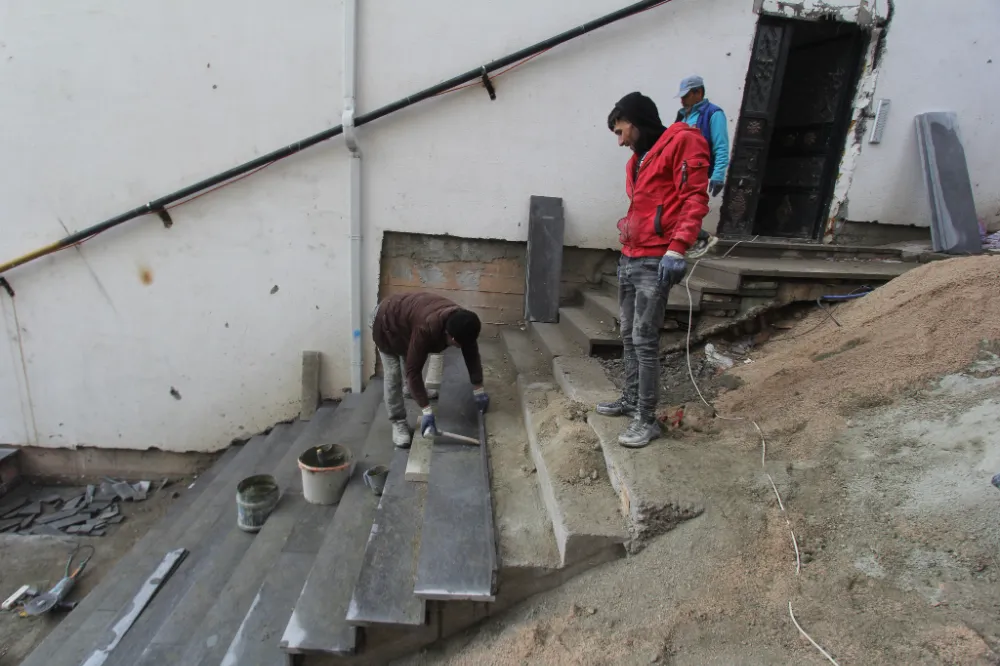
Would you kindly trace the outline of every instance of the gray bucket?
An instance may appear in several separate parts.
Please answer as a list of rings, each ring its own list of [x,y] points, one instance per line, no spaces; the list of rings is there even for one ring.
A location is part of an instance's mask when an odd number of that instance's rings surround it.
[[[381,465],[377,465],[364,472],[364,482],[372,491],[375,495],[382,496],[389,471],[388,467]]]
[[[277,504],[280,497],[280,490],[274,476],[264,474],[247,477],[238,484],[236,496],[237,502],[237,525],[239,529],[248,532],[258,532],[263,526],[266,520]]]
[[[310,504],[331,505],[338,503],[353,472],[355,463],[351,451],[345,447],[337,444],[332,444],[327,446],[310,448],[300,455],[298,462],[302,476],[303,496]]]

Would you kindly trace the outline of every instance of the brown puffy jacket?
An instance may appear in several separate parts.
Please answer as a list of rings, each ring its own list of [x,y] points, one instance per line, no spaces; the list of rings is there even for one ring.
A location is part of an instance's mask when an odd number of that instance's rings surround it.
[[[380,302],[372,327],[375,345],[381,352],[406,358],[405,377],[412,396],[421,408],[426,407],[429,403],[422,375],[423,368],[429,354],[443,352],[448,346],[445,325],[448,316],[461,307],[445,297],[429,293],[419,292],[393,295]],[[481,386],[484,379],[477,341],[463,345],[462,350],[472,385]]]

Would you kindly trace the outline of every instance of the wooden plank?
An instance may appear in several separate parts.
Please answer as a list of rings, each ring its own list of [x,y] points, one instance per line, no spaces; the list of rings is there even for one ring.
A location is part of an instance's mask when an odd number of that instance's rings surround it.
[[[420,552],[414,593],[424,599],[494,601],[497,564],[491,490],[488,471],[484,421],[475,405],[468,373],[463,358],[452,349],[445,353],[445,369],[440,404],[436,416],[439,429],[475,438],[480,442],[478,447],[452,443],[445,437],[435,438],[432,457],[433,462],[428,485]]]

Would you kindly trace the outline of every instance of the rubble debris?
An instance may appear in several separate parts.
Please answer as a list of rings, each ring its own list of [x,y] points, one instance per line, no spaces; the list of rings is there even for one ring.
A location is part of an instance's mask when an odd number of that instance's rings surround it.
[[[732,368],[735,363],[731,358],[720,353],[712,343],[705,344],[704,350],[706,361],[709,364],[724,370]]]
[[[42,513],[41,503],[37,501],[28,504],[18,509],[15,515],[22,516],[36,516]]]
[[[136,495],[135,489],[129,483],[122,481],[111,483],[114,491],[118,498],[126,501],[135,499]]]
[[[62,501],[63,497],[56,493],[51,493],[38,498],[37,497],[37,501],[43,504],[57,503]]]
[[[0,510],[0,515],[4,518],[10,518],[16,515],[19,508],[28,503],[27,498],[21,498],[21,499],[12,501],[4,505]]]
[[[66,501],[63,507],[63,511],[74,510],[82,504],[85,497],[86,496],[82,494],[78,496]]]
[[[98,488],[95,493],[94,500],[110,500],[117,499],[117,494],[114,489],[111,481],[105,479]]]
[[[18,529],[20,531],[27,529],[34,521],[36,517],[35,515],[29,515],[21,520]]]
[[[144,501],[147,497],[151,485],[150,481],[141,481],[132,485],[133,491],[133,501]]]
[[[54,522],[76,515],[78,510],[74,509],[63,509],[63,510],[53,513],[44,515],[36,520],[39,525],[48,524]]]
[[[92,484],[88,484],[85,494],[85,498],[84,502],[88,507],[94,500],[94,496],[96,491],[96,487]]]
[[[11,530],[19,525],[22,519],[14,517],[14,518],[0,521],[0,532],[5,532]]]
[[[56,529],[61,529],[81,523],[83,523],[89,520],[89,516],[85,514],[78,514],[47,523],[47,524]]]

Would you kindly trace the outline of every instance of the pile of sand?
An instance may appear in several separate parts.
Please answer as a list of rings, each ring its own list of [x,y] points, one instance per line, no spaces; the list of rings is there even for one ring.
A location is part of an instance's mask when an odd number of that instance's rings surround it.
[[[888,404],[901,392],[920,387],[928,380],[967,367],[991,341],[1000,340],[1000,257],[984,256],[933,262],[910,271],[864,297],[832,308],[839,327],[819,309],[786,333],[770,342],[752,364],[732,371],[745,381],[743,387],[721,397],[716,405],[721,415],[753,416],[772,435],[790,435],[808,430],[812,436],[819,436],[843,425],[847,417],[858,410]]]

